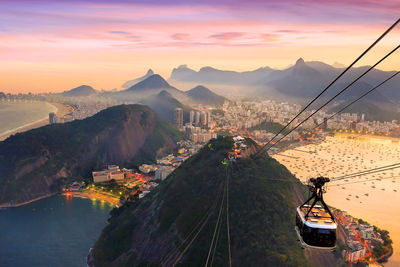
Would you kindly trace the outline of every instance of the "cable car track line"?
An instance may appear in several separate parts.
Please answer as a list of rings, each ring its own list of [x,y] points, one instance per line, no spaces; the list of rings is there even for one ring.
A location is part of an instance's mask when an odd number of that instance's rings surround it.
[[[387,168],[387,169],[378,170],[366,173],[354,175],[351,175],[351,176],[338,179],[334,180],[335,181],[339,181],[339,180],[355,178],[359,176],[367,175],[372,174],[373,174],[385,171],[396,169],[400,168],[400,166],[396,166],[396,167]]]
[[[229,263],[229,267],[233,266],[232,265],[231,256],[231,247],[230,234],[230,230],[229,213],[229,188],[230,174],[228,169],[226,192],[227,192],[226,197],[226,216],[227,232],[228,250]]]
[[[358,176],[370,174],[382,171],[391,170],[391,169],[400,168],[400,163],[394,163],[396,164],[392,164],[375,168],[367,170],[349,174],[340,176],[338,177],[331,178],[331,181],[334,182],[340,180],[351,178]]]
[[[294,117],[274,136],[260,149],[258,153],[261,151],[268,145],[281,133],[298,117],[311,105],[326,91],[338,80],[350,69],[366,54],[382,39],[394,28],[395,28],[400,21],[400,19],[399,19],[391,26],[377,39],[360,55],[340,74],[324,89],[309,103]]]
[[[226,186],[224,186],[224,192],[221,200],[221,204],[219,210],[219,212],[215,227],[213,235],[210,246],[207,258],[205,265],[205,267],[207,267],[210,259],[212,249],[214,245],[214,241],[216,240],[216,235],[218,227],[220,222],[223,206],[225,198],[226,190]]]
[[[166,259],[161,262],[161,266],[166,266],[167,263],[172,260],[179,254],[178,259],[174,262],[172,266],[174,266],[180,259],[195,240],[197,236],[201,231],[209,219],[218,202],[218,194],[213,203],[206,213],[204,217],[200,221],[192,230],[182,243],[180,247],[174,250]],[[198,230],[196,234],[185,248],[180,254],[179,252],[180,248],[181,248],[194,232],[201,224],[201,226],[199,230]]]
[[[356,99],[351,102],[335,113],[326,119],[328,120],[332,119],[332,118],[346,109],[350,106],[358,101],[373,91],[377,89],[385,83],[387,82],[396,76],[400,73],[400,71],[397,71],[396,73],[392,75],[376,86]],[[325,122],[322,122],[318,124],[313,130],[315,130]]]
[[[288,135],[309,119],[314,115],[320,110],[327,105],[337,97],[345,91],[356,82],[364,76],[370,71],[373,69],[398,49],[400,48],[400,45],[396,47],[387,54],[376,63],[367,70],[352,82],[340,91],[333,97],[331,98],[321,106],[299,123],[287,133],[277,141],[275,143],[268,147],[266,151],[267,151],[272,148],[272,147],[278,143]]]
[[[340,184],[336,184],[336,186],[341,186],[349,184],[354,184],[364,182],[375,181],[386,180],[390,179],[397,180],[400,176],[393,176],[389,177],[386,177],[370,179],[358,181],[351,182],[347,182]]]

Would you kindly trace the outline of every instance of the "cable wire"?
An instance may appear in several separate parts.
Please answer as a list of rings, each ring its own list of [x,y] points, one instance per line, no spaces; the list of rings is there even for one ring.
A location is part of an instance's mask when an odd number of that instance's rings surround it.
[[[268,145],[281,133],[298,117],[312,104],[326,91],[339,79],[350,69],[366,54],[383,38],[400,22],[400,18],[391,26],[377,39],[359,56],[340,74],[326,87],[309,103],[294,117],[274,136],[258,151],[261,151]]]
[[[337,186],[341,186],[350,184],[354,184],[363,182],[378,181],[390,179],[396,180],[396,179],[400,178],[400,176],[392,176],[390,177],[377,178],[358,181],[348,182],[334,185]]]
[[[316,110],[313,112],[298,124],[282,137],[275,142],[275,143],[268,147],[266,151],[270,149],[288,135],[295,130],[306,121],[314,115],[320,110],[327,105],[332,101],[338,96],[348,89],[351,86],[379,64],[388,57],[392,54],[398,49],[400,48],[400,45],[396,47],[377,62],[352,82],[340,91],[334,96],[331,98]]]
[[[398,71],[374,87],[362,95],[345,106],[335,113],[326,119],[328,120],[332,119],[332,118],[340,113],[346,109],[350,106],[358,101],[373,91],[377,89],[384,84],[396,76],[400,73],[400,71]],[[324,123],[325,122],[321,122],[313,129],[311,130],[315,130],[316,129]]]
[[[334,178],[331,179],[331,182],[335,182],[340,180],[353,178],[359,176],[360,176],[382,172],[395,169],[400,168],[400,163],[396,163],[398,164],[394,164],[382,167],[371,169],[366,171],[360,172],[355,173],[342,176]]]
[[[231,246],[230,235],[230,231],[229,212],[229,188],[230,174],[228,169],[226,192],[227,192],[226,197],[226,215],[227,233],[228,249],[229,267],[233,266],[232,265],[231,254]]]
[[[226,186],[224,186],[224,191],[223,196],[221,200],[221,203],[218,216],[215,227],[212,239],[209,250],[207,258],[205,265],[205,267],[207,267],[210,259],[212,249],[214,245],[214,242],[216,239],[217,230],[220,222],[223,206],[225,198],[226,190]]]

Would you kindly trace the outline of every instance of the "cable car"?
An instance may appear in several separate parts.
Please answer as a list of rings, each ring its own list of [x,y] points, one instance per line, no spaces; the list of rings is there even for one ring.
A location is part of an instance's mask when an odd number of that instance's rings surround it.
[[[323,200],[323,194],[324,192],[322,188],[325,183],[329,182],[329,178],[321,177],[309,179],[313,185],[309,187],[312,194],[307,201],[297,208],[296,213],[296,224],[295,229],[303,247],[318,249],[331,250],[336,247],[336,235],[337,225],[334,217],[328,207]],[[319,201],[322,205],[316,205]],[[308,203],[313,200],[311,205]]]

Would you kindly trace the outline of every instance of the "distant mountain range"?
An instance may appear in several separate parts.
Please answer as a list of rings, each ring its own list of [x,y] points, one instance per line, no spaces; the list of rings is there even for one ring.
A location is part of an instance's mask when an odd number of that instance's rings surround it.
[[[187,65],[182,65],[177,68],[174,68],[170,77],[169,80],[174,81],[180,81],[196,83],[205,84],[212,84],[214,83],[218,84],[241,85],[245,85],[252,84],[267,76],[274,71],[268,67],[258,69],[253,71],[249,71],[241,72],[220,70],[210,67],[203,67],[197,72],[187,67]]]
[[[122,88],[126,89],[140,82],[153,75],[154,73],[152,69],[149,69],[145,75],[141,77],[131,80],[130,80],[126,82],[122,85]]]
[[[236,266],[309,266],[293,229],[295,200],[306,188],[282,165],[268,156],[246,157],[239,160],[231,167],[220,164],[232,149],[233,143],[231,136],[212,140],[196,154],[187,160],[153,191],[135,204],[126,204],[114,212],[107,225],[88,256],[88,266],[174,266],[176,262],[180,266],[202,266],[206,260],[217,220],[220,203],[225,200],[224,191],[228,171],[230,173],[229,194],[230,235],[232,256],[232,262]],[[224,206],[216,253],[212,265],[219,266],[226,266],[228,262],[228,246],[225,208]],[[246,140],[249,150],[255,151],[254,141]]]
[[[168,92],[171,96],[179,101],[188,105],[192,104],[213,105],[220,105],[227,99],[216,94],[209,89],[203,86],[198,86],[186,92],[178,89],[170,85],[167,81],[157,74],[154,74],[133,85],[127,89],[116,93],[115,94],[122,97],[127,98],[139,99],[139,102],[148,101],[149,98],[153,97],[158,94],[162,91]]]
[[[317,95],[336,77],[343,71],[343,67],[338,64],[332,66],[322,62],[316,61],[305,62],[301,57],[294,65],[283,70],[276,70],[266,67],[251,71],[242,72],[224,71],[208,67],[202,68],[198,71],[191,70],[185,65],[175,68],[172,72],[170,79],[172,81],[209,84],[234,85],[242,85],[243,91],[242,96],[262,97],[277,98],[284,101],[289,101],[304,104]],[[384,113],[391,114],[389,117],[394,119],[400,115],[397,112],[400,100],[400,79],[395,78],[378,89],[371,94],[365,97],[364,101],[383,109]],[[394,71],[385,71],[374,69],[352,86],[342,95],[335,100],[335,104],[342,103],[356,98],[371,88],[395,73]],[[331,97],[365,71],[369,66],[363,66],[352,69],[338,81],[338,82],[322,95],[321,100]],[[367,116],[373,116],[373,113],[363,109],[363,113],[367,112]],[[353,112],[359,112],[359,109],[353,107]],[[231,93],[226,90],[225,94]]]
[[[144,162],[154,162],[156,157],[171,151],[176,147],[176,142],[181,139],[181,134],[173,127],[158,117],[150,108],[140,105],[121,105],[106,109],[91,117],[62,124],[55,124],[42,127],[12,136],[0,143],[0,205],[16,204],[57,192],[65,180],[81,177],[91,177],[91,171],[102,168],[107,164],[116,164],[128,167],[133,167]]]
[[[96,94],[96,90],[94,90],[91,86],[85,85],[81,85],[81,86],[74,88],[68,91],[64,91],[62,94],[63,96],[72,97],[84,97]]]

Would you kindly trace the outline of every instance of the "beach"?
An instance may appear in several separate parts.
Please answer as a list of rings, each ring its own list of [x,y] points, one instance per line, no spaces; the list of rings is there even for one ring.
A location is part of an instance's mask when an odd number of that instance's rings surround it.
[[[110,196],[111,195],[107,195],[96,192],[92,190],[85,190],[81,192],[74,192],[64,193],[64,195],[71,195],[74,197],[79,197],[102,201],[106,202],[114,206],[118,206],[120,205],[120,201],[119,198]]]
[[[42,118],[42,119],[32,122],[0,134],[0,141],[2,141],[14,134],[23,132],[43,126],[49,124],[49,123],[48,113],[47,116]],[[53,106],[54,106],[55,112],[58,117],[62,117],[67,114],[71,112],[73,110],[72,107],[64,104],[58,103],[48,103]]]
[[[311,177],[323,176],[331,178],[388,165],[400,162],[400,143],[398,138],[393,138],[380,136],[339,134],[328,138],[319,144],[312,144],[284,151],[272,156],[284,165],[304,183]],[[384,172],[359,176],[349,179],[345,179],[335,182],[328,183],[327,191],[324,197],[327,204],[336,208],[344,210],[353,216],[364,220],[383,229],[388,230],[393,241],[394,254],[384,266],[400,266],[400,260],[400,211],[400,169],[392,169]]]

